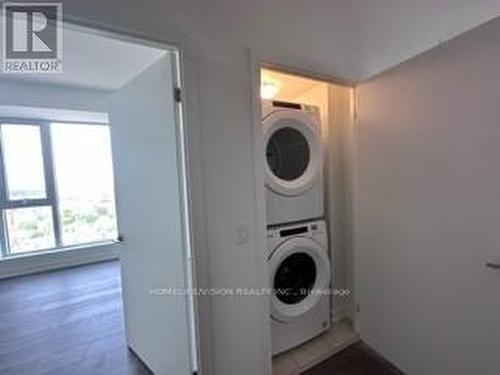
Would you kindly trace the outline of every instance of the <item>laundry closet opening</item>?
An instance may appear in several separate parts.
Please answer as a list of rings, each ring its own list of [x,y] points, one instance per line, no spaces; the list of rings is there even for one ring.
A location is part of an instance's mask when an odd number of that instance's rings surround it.
[[[350,158],[354,113],[353,88],[328,81],[291,73],[285,69],[265,66],[260,69],[260,81],[261,139],[263,143],[260,148],[265,154],[259,160],[264,162],[264,198],[266,203],[267,257],[270,287],[274,289],[270,299],[272,356],[287,355],[314,341],[335,333],[340,321],[353,320],[351,231]],[[325,353],[336,349],[325,346]]]

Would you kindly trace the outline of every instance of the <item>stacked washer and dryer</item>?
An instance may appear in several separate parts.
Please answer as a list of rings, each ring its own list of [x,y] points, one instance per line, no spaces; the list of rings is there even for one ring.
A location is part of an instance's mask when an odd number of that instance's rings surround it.
[[[263,127],[266,155],[266,182],[268,263],[270,275],[270,284],[274,291],[271,298],[272,355],[276,355],[297,346],[329,329],[330,325],[330,298],[327,292],[330,286],[331,267],[329,258],[327,228],[324,219],[324,188],[323,169],[324,159],[321,122],[318,107],[301,104],[267,100],[262,102]]]

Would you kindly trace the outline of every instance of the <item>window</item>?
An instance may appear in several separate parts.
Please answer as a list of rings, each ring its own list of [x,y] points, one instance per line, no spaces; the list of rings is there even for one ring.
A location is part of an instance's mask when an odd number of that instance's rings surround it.
[[[4,152],[4,157],[5,179],[7,190],[7,196],[9,200],[32,199],[41,199],[46,198],[45,175],[44,175],[42,151],[40,139],[40,127],[31,125],[23,126],[6,124],[1,127],[2,145]]]
[[[7,256],[23,253],[115,240],[117,236],[117,230],[110,134],[109,125],[65,123],[51,123],[43,121],[33,121],[29,123],[4,120],[0,122],[1,151],[0,156],[0,235],[2,254]]]

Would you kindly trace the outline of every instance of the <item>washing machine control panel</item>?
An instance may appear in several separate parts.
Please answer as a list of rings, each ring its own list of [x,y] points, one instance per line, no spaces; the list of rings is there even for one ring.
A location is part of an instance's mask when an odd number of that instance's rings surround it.
[[[279,231],[280,238],[281,237],[285,237],[294,236],[302,234],[307,233],[312,229],[307,225],[303,225],[305,226],[301,226],[287,229],[283,229]]]
[[[326,227],[324,221],[316,221],[312,222],[306,223],[286,226],[287,227],[276,228],[269,230],[267,234],[267,238],[284,238],[301,235],[311,237],[318,233],[322,233],[326,232]]]

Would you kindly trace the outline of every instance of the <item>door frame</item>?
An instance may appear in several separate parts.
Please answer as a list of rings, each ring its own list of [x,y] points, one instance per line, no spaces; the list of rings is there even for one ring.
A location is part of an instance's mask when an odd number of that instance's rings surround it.
[[[311,71],[304,67],[290,65],[285,62],[266,59],[255,51],[251,51],[252,86],[253,90],[252,99],[255,128],[254,140],[256,187],[256,202],[263,206],[264,214],[258,216],[257,229],[265,231],[266,223],[265,174],[265,168],[266,162],[263,157],[262,142],[264,138],[260,100],[261,69],[267,69],[290,75],[311,79],[350,90],[349,96],[351,105],[347,113],[342,113],[339,119],[330,119],[329,132],[332,128],[332,123],[339,121],[346,126],[345,133],[340,141],[344,153],[343,157],[346,162],[345,169],[345,178],[342,182],[345,196],[345,218],[347,222],[344,229],[346,237],[345,245],[343,249],[347,271],[346,276],[352,299],[347,306],[343,307],[337,311],[333,311],[335,322],[346,317],[352,319],[356,324],[354,302],[355,295],[354,274],[354,247],[352,237],[352,210],[353,198],[352,194],[353,178],[352,161],[354,157],[354,139],[357,128],[355,94],[356,82],[329,75]],[[330,210],[327,205],[325,212],[327,220],[329,247],[333,238],[337,237],[333,227],[333,220],[330,214]],[[330,186],[330,182],[326,181],[325,192],[330,193],[341,189],[337,186]],[[330,100],[334,108],[341,107],[340,98],[336,97]],[[333,168],[332,161],[327,159],[324,164],[324,168]],[[330,170],[324,176],[329,181]],[[333,283],[335,275],[332,270],[331,278]],[[331,263],[334,268],[337,263],[334,259]],[[329,156],[329,150],[325,149],[325,154]],[[339,202],[332,202],[333,207]]]
[[[172,52],[175,63],[172,67],[175,87],[180,90],[180,102],[175,106],[176,118],[175,124],[177,137],[177,152],[180,174],[179,178],[180,184],[179,190],[182,197],[181,209],[183,216],[182,225],[184,246],[188,249],[185,256],[186,284],[189,288],[198,288],[209,285],[209,274],[207,256],[204,251],[198,251],[206,241],[204,198],[203,194],[202,163],[200,154],[193,151],[198,149],[201,143],[200,134],[200,126],[196,116],[197,91],[195,85],[194,79],[187,76],[185,72],[186,68],[191,71],[193,62],[185,56],[184,51],[190,49],[182,44],[156,38],[148,34],[132,32],[122,29],[65,15],[63,25],[70,29],[122,41],[156,48]],[[197,374],[213,375],[211,343],[211,308],[209,299],[198,299],[192,293],[192,305],[187,301],[187,311],[193,314],[187,317],[189,321],[191,350],[190,349],[191,366]],[[117,205],[120,198],[116,195]]]

